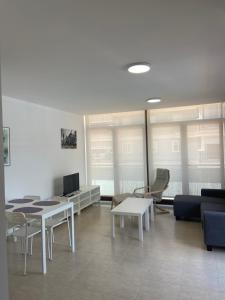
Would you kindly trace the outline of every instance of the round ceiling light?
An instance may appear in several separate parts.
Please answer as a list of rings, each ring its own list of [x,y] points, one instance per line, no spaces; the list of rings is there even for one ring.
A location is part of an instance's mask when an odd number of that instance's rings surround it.
[[[149,98],[151,99],[147,99],[146,102],[151,103],[157,103],[161,102],[161,99],[159,98]]]
[[[151,68],[149,64],[147,63],[141,62],[143,63],[135,63],[128,66],[128,72],[135,74],[139,74],[148,72],[148,70],[149,72]]]

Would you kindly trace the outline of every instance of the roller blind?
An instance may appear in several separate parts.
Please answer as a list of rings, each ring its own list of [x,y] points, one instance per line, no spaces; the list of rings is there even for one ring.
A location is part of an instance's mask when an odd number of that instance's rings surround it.
[[[150,167],[153,175],[157,167],[167,168],[170,170],[171,178],[168,189],[165,191],[164,195],[173,197],[177,194],[192,194],[199,195],[202,188],[219,188],[224,187],[224,122],[223,118],[224,112],[224,104],[220,103],[211,104],[152,110],[148,111],[149,145]]]
[[[145,169],[144,134],[144,111],[135,111],[137,112],[117,113],[110,114],[90,115],[86,116],[87,140],[87,158],[88,180],[89,184],[97,184],[101,186],[101,195],[112,195],[125,192],[132,192],[137,187],[144,186]]]
[[[173,197],[177,194],[200,194],[202,187],[220,188],[225,186],[224,177],[224,139],[225,135],[224,126],[225,107],[224,103],[207,104],[181,107],[148,110],[148,139],[149,159],[148,164],[150,172],[150,183],[154,181],[157,168],[169,168],[171,177],[169,185],[163,196]],[[134,188],[144,186],[146,182],[146,172],[145,117],[144,111],[91,115],[86,116],[87,148],[87,160],[88,180],[89,184],[97,184],[101,186],[101,195],[113,195],[125,192],[132,192]]]

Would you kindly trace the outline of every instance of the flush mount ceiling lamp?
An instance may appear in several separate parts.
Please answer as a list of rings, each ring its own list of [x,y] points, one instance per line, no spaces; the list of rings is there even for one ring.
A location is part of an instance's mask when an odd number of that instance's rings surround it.
[[[161,99],[159,98],[149,98],[151,99],[147,99],[146,102],[149,103],[157,103],[161,102]]]
[[[149,63],[143,62],[137,62],[139,63],[134,63],[129,65],[128,68],[128,72],[135,74],[140,74],[145,73],[149,71],[150,71],[151,68]]]

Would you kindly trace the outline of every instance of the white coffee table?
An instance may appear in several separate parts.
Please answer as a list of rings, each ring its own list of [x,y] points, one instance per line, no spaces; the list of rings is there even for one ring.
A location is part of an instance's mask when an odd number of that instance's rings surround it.
[[[154,219],[154,216],[153,199],[147,198],[127,198],[121,203],[117,206],[111,210],[112,220],[112,235],[114,239],[115,237],[115,215],[119,215],[120,217],[120,227],[123,228],[124,226],[124,216],[137,216],[138,218],[139,236],[139,240],[143,241],[143,215],[145,215],[145,230],[149,232],[149,207],[151,210],[151,221],[155,220]]]

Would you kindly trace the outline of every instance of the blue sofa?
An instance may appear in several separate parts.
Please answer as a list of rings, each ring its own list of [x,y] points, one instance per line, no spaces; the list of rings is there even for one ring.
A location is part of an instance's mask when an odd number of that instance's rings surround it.
[[[174,215],[177,220],[184,219],[196,220],[200,220],[202,223],[203,232],[204,236],[204,241],[206,245],[208,251],[212,251],[212,247],[225,247],[225,190],[221,189],[201,189],[201,196],[181,195],[177,195],[174,200]]]

